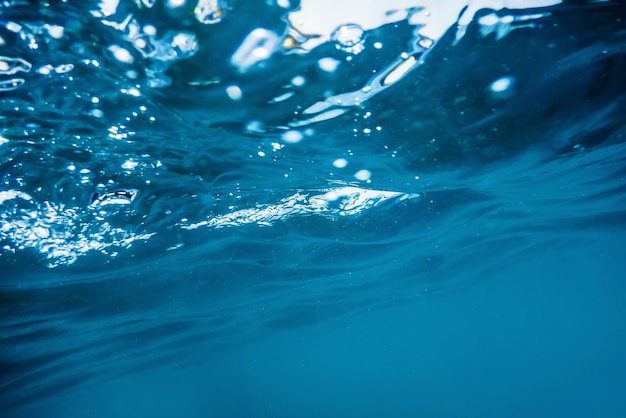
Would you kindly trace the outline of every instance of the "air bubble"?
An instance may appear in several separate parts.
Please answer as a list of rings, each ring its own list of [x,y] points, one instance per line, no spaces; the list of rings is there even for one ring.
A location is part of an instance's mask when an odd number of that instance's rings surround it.
[[[510,88],[513,82],[512,78],[510,77],[503,77],[491,83],[490,87],[490,90],[497,93],[506,91]]]
[[[366,181],[370,179],[371,177],[371,173],[369,170],[364,169],[357,171],[354,175],[354,177],[358,180],[362,181]]]
[[[333,163],[333,167],[334,166],[337,168],[344,168],[348,165],[348,161],[347,160],[343,158],[338,158],[340,159],[336,159]]]
[[[53,25],[45,24],[44,27],[52,38],[59,39],[63,37],[64,31],[64,27],[56,25]]]
[[[231,85],[226,88],[226,92],[230,99],[236,101],[241,99],[243,94],[241,88],[235,85]]]
[[[337,68],[340,62],[334,58],[326,57],[319,60],[318,63],[319,68],[325,71],[330,73],[334,72]]]
[[[125,49],[116,45],[109,46],[109,50],[118,61],[123,62],[128,64],[132,64],[134,62],[134,58],[133,57],[128,50]]]
[[[299,75],[294,77],[293,77],[291,81],[291,84],[296,87],[300,87],[304,85],[306,82],[306,81],[305,77]]]
[[[288,143],[297,143],[301,141],[303,137],[302,133],[296,130],[290,130],[282,134],[282,140]]]
[[[280,43],[280,37],[272,31],[261,28],[257,28],[248,34],[242,43],[237,49],[230,59],[231,64],[238,68],[240,72],[244,72],[256,63],[268,59],[276,50]]]

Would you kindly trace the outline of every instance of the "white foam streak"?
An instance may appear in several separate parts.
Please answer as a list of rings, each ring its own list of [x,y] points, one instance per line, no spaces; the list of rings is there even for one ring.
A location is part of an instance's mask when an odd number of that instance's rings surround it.
[[[318,194],[299,192],[280,200],[277,204],[259,205],[253,208],[242,209],[223,215],[219,215],[198,223],[182,226],[186,229],[196,229],[200,227],[219,228],[240,226],[250,224],[255,224],[266,226],[295,216],[314,215],[331,218],[350,216],[355,216],[367,209],[377,206],[386,201],[412,199],[418,198],[420,194],[409,194],[400,192],[364,189],[352,186],[347,186],[338,188],[323,190]]]

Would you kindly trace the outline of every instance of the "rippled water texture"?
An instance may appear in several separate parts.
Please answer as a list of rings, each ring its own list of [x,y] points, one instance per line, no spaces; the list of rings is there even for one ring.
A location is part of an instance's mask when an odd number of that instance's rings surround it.
[[[572,416],[626,416],[626,406],[617,393],[626,386],[626,299],[624,251],[626,237],[626,11],[619,1],[499,0],[290,1],[178,0],[24,1],[0,1],[0,409],[10,417],[213,416]]]

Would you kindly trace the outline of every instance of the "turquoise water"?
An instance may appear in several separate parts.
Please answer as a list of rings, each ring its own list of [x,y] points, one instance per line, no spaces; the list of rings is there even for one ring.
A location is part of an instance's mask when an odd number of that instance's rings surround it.
[[[566,2],[534,8],[479,8],[463,26],[471,7],[438,9],[439,2],[398,2],[393,10],[372,3],[355,10],[338,1],[319,18],[309,2],[74,1],[45,3],[15,0],[0,3],[0,404],[3,417],[384,417],[626,417],[626,260],[626,12],[618,2]]]

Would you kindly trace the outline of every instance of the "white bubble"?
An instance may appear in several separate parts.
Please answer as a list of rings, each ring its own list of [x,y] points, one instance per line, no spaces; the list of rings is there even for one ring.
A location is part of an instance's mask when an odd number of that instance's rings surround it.
[[[62,26],[52,25],[45,24],[44,27],[52,38],[58,39],[62,38],[64,33],[64,29]]]
[[[303,86],[306,82],[306,81],[305,77],[299,75],[292,78],[291,83],[294,86],[298,87]]]
[[[380,42],[375,42],[373,45],[373,47],[377,49],[381,49],[383,46],[384,45]]]
[[[241,99],[243,94],[241,88],[235,85],[231,85],[226,88],[226,92],[230,99],[234,100],[236,101]]]
[[[284,133],[283,133],[282,137],[283,141],[287,142],[288,143],[297,143],[301,141],[304,135],[300,132],[295,130],[291,130]]]
[[[343,168],[347,166],[348,162],[347,160],[343,158],[339,158],[334,161],[333,164],[336,168]]]
[[[113,53],[114,56],[118,61],[130,64],[134,62],[134,58],[133,57],[128,50],[125,49],[116,45],[113,45],[109,47],[109,51]]]
[[[490,84],[489,88],[492,92],[496,93],[500,93],[504,92],[508,90],[512,87],[514,80],[513,78],[509,76],[505,76],[496,80]]]
[[[157,34],[157,28],[152,25],[145,25],[142,30],[145,34],[154,36],[155,35]]]
[[[104,116],[104,112],[102,110],[98,109],[93,109],[88,113],[92,116],[97,118],[101,118]]]
[[[334,72],[337,68],[340,62],[334,58],[326,57],[319,60],[318,63],[319,68],[327,72]]]
[[[217,0],[199,0],[195,8],[194,9],[194,13],[198,21],[204,24],[212,24],[219,23],[222,19],[224,15],[225,11],[223,1]]]
[[[364,169],[357,171],[354,175],[354,177],[358,180],[362,181],[366,181],[370,179],[371,177],[371,173],[369,170]]]
[[[132,87],[134,88],[127,89],[123,88],[119,91],[123,94],[127,94],[136,97],[140,97],[141,95],[140,91],[136,88]]]

